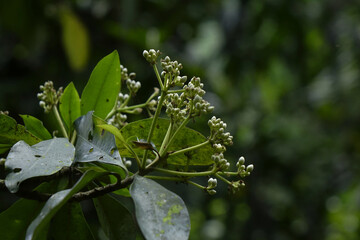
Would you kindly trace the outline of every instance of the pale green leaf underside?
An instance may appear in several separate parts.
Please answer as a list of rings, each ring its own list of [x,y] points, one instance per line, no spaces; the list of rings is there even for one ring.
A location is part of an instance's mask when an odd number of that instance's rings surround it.
[[[140,228],[144,236],[147,240],[170,239],[184,240],[188,239],[190,230],[190,218],[186,207],[182,199],[174,193],[161,186],[161,185],[152,180],[139,176],[135,176],[134,181],[131,186],[130,190],[135,206],[136,217]]]
[[[106,163],[120,166],[121,167],[126,170],[126,168],[121,159],[118,151],[116,145],[114,136],[110,133],[98,128],[94,127],[94,121],[102,121],[96,118],[93,118],[93,112],[88,112],[87,114],[79,118],[75,121],[75,125],[78,137],[76,147],[75,162],[95,162]]]
[[[181,165],[209,165],[213,163],[211,157],[215,152],[209,143],[203,147],[183,154],[176,155],[168,157],[168,164]],[[193,146],[204,142],[207,140],[201,133],[186,127],[181,130],[167,151],[174,151]],[[152,118],[140,120],[127,125],[120,130],[122,136],[126,139],[134,140],[139,139],[147,139],[148,133],[152,122]],[[151,142],[155,145],[157,149],[160,149],[163,140],[166,134],[170,122],[169,120],[160,118],[157,122]],[[124,157],[132,157],[132,155],[122,143],[117,143],[120,155]],[[143,156],[144,151],[140,149],[133,148],[138,156]]]
[[[49,140],[43,141],[30,147],[26,142],[20,141],[14,145],[11,149],[5,162],[5,167],[11,171],[6,177],[5,180],[6,187],[13,193],[18,191],[19,186],[21,182],[27,179],[35,177],[51,175],[59,171],[62,167],[69,166],[72,164],[74,158],[75,148],[66,138],[55,138]]]

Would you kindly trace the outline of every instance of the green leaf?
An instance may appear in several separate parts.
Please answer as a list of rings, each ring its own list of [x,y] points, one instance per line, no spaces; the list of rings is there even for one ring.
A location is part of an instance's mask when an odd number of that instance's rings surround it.
[[[22,118],[24,122],[26,130],[28,131],[40,139],[43,140],[51,139],[52,137],[48,130],[44,127],[43,122],[38,119],[32,116],[28,115],[20,115]]]
[[[80,105],[80,99],[77,91],[73,83],[72,81],[65,89],[60,99],[59,107],[60,113],[70,133],[72,130],[72,125],[75,120],[79,117],[81,116]]]
[[[35,218],[27,229],[26,236],[25,240],[37,239],[40,234],[45,231],[47,226],[49,226],[50,221],[66,202],[68,202],[72,196],[86,186],[90,182],[94,179],[106,173],[107,172],[99,172],[91,170],[84,173],[83,175],[71,189],[60,191],[56,193],[48,200],[38,216]]]
[[[33,200],[24,199],[20,199],[13,204],[7,209],[0,214],[0,239],[24,239],[27,227],[28,227],[34,218],[38,215],[45,203]],[[43,192],[47,192],[53,188],[53,184],[44,183],[35,189],[38,191]]]
[[[17,124],[15,120],[7,115],[1,114],[0,115],[0,153],[4,153],[5,152],[13,145],[17,142],[21,140],[22,140],[31,145],[35,144],[41,141],[42,140],[32,134],[28,131],[27,131],[23,125]]]
[[[71,202],[65,204],[55,216],[52,220],[49,231],[49,239],[56,240],[83,240],[94,239],[89,227],[83,214],[80,204],[76,202]]]
[[[88,112],[87,114],[79,118],[75,121],[75,125],[78,137],[76,145],[75,162],[95,162],[106,163],[121,166],[125,171],[126,168],[122,161],[116,146],[115,140],[114,136],[110,133],[96,127],[94,129],[94,120],[98,122],[101,121],[100,119],[93,117],[93,112]]]
[[[141,177],[136,175],[130,188],[130,192],[134,201],[136,216],[139,226],[144,236],[147,240],[164,239],[171,239],[184,240],[188,239],[190,230],[190,218],[186,207],[182,199],[174,193],[168,190],[152,180]]]
[[[99,221],[102,227],[104,232],[109,239],[135,239],[137,231],[137,227],[136,226],[134,220],[132,216],[126,208],[117,200],[108,194],[94,199],[93,200],[94,204],[97,212]]]
[[[95,67],[91,75],[89,80],[82,93],[81,100],[81,112],[83,115],[90,111],[94,110],[96,116],[105,119],[108,114],[112,109],[116,103],[117,97],[119,93],[121,85],[121,76],[120,63],[118,53],[116,50],[110,54],[103,58]]]
[[[211,157],[214,153],[214,151],[210,144],[206,144],[205,146],[195,150],[184,153],[171,156],[167,159],[168,164],[179,165],[209,165],[213,163]],[[208,141],[201,133],[186,127],[185,126],[176,136],[172,144],[167,151],[174,151],[193,146]],[[120,130],[121,133],[124,139],[129,139],[133,140],[138,139],[146,139],[152,122],[152,118],[136,121],[128,124]],[[159,118],[154,131],[152,139],[152,143],[159,149],[166,134],[170,121],[166,119]],[[126,148],[125,148],[123,143],[117,142],[119,152],[122,157],[132,157],[131,152]],[[134,148],[134,150],[139,157],[143,155],[144,151],[143,150]]]
[[[11,149],[5,162],[5,168],[11,171],[5,178],[5,183],[10,192],[14,193],[18,191],[19,186],[21,182],[27,179],[35,177],[51,175],[59,171],[62,167],[71,165],[73,161],[75,149],[73,145],[65,138],[55,138],[49,140],[43,141],[30,147],[26,142],[20,141],[14,145]]]
[[[71,68],[78,71],[83,69],[87,64],[89,53],[89,39],[87,31],[85,27],[73,12],[72,12],[67,8],[62,8],[60,12],[60,18],[62,29],[62,43],[69,61]]]

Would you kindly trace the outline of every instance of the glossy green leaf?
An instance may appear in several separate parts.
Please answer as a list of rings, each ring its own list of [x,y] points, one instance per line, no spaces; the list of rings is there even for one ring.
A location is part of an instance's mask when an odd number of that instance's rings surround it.
[[[28,115],[20,115],[22,118],[24,122],[26,130],[28,131],[40,139],[43,140],[51,139],[52,137],[48,130],[44,127],[43,122],[38,119],[32,116]]]
[[[201,148],[181,154],[168,157],[168,164],[181,165],[209,165],[213,163],[210,156],[214,154],[214,151],[210,144],[208,144]],[[178,134],[172,144],[167,151],[174,151],[193,146],[208,141],[201,133],[186,127],[178,133]],[[133,140],[138,139],[146,139],[152,122],[152,118],[136,121],[128,124],[120,130],[121,133],[124,139],[129,139]],[[158,119],[152,138],[152,142],[159,150],[166,133],[170,122],[166,119]],[[133,155],[129,151],[122,143],[118,143],[118,148],[121,156],[126,157],[130,157]],[[134,149],[138,156],[142,156],[144,151],[141,149]]]
[[[89,227],[83,214],[82,209],[79,203],[75,202],[69,202],[64,205],[58,212],[52,220],[49,231],[48,238],[54,240],[87,240],[94,239]]]
[[[81,116],[80,103],[80,99],[77,91],[72,81],[65,89],[60,99],[59,108],[61,116],[70,132],[72,131],[73,127],[73,123],[77,118]]]
[[[35,219],[45,204],[46,203],[33,200],[24,199],[20,199],[13,204],[7,209],[0,214],[0,239],[24,239],[27,227],[28,227],[34,218]],[[49,192],[54,186],[48,183],[44,183],[35,189],[38,191],[43,192]]]
[[[13,145],[17,142],[21,140],[22,140],[31,145],[35,144],[41,141],[42,140],[32,134],[28,131],[27,131],[23,125],[17,124],[15,120],[12,118],[6,115],[2,114],[0,114],[0,153],[4,153],[5,152]]]
[[[62,30],[62,43],[69,61],[71,68],[75,70],[82,70],[87,64],[89,53],[89,39],[88,35],[87,30],[80,20],[73,12],[66,8],[61,8],[59,13]]]
[[[190,218],[186,207],[182,199],[174,193],[168,190],[154,181],[140,176],[135,176],[134,181],[130,188],[130,192],[134,201],[136,216],[139,226],[144,236],[147,240],[164,239],[171,239],[184,240],[188,239],[190,230]]]
[[[27,179],[35,177],[51,175],[59,171],[62,167],[71,165],[74,158],[75,148],[66,138],[55,138],[49,140],[43,141],[30,147],[26,142],[20,141],[14,145],[11,149],[5,162],[5,167],[11,172],[6,176],[5,181],[6,186],[11,193],[17,192],[21,182]]]
[[[26,240],[37,239],[42,232],[46,230],[49,225],[49,222],[62,207],[62,206],[66,204],[74,194],[78,192],[94,179],[106,173],[103,172],[99,172],[91,170],[84,173],[83,175],[71,189],[60,191],[56,193],[48,200],[38,216],[35,218],[27,229],[26,234]]]
[[[94,199],[93,200],[94,204],[97,212],[99,221],[104,232],[109,239],[135,239],[136,235],[137,229],[136,225],[132,216],[129,212],[119,201],[108,194]]]
[[[116,145],[114,136],[110,133],[96,127],[94,129],[94,121],[102,121],[96,118],[93,118],[93,112],[88,112],[87,114],[79,118],[75,121],[75,125],[78,139],[76,145],[75,162],[95,162],[106,163],[120,166],[121,167],[126,170],[126,168],[121,159],[118,151]]]
[[[81,98],[81,111],[82,115],[83,115],[90,111],[95,111],[95,115],[101,118],[105,119],[108,114],[112,109],[116,103],[117,97],[119,93],[121,85],[121,74],[119,57],[116,50],[110,54],[103,58],[95,67],[91,75],[89,80],[82,93]]]

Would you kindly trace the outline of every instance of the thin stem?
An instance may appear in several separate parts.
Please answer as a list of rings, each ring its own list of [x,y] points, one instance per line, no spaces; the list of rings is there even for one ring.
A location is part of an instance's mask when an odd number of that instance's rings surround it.
[[[159,151],[161,152],[165,149],[164,148],[168,142],[171,135],[172,127],[173,127],[173,123],[171,120],[168,128],[168,129],[164,138],[161,146]]]
[[[176,177],[159,176],[158,176],[146,175],[147,176],[143,176],[150,179],[158,180],[162,180],[177,181],[182,182],[186,181],[185,179]]]
[[[220,175],[221,174],[215,173],[215,176],[226,183],[230,185],[232,184],[230,181]]]
[[[206,141],[197,145],[195,145],[191,147],[186,148],[176,151],[173,152],[168,155],[168,156],[172,156],[184,153],[186,152],[195,150],[204,146],[209,143],[209,140]]]
[[[160,151],[160,156],[163,156],[166,152],[169,147],[174,140],[176,136],[185,125],[186,127],[186,125],[190,119],[190,113],[189,115],[181,124],[176,130],[175,132],[170,139],[167,144],[164,148],[163,151]]]
[[[185,92],[185,89],[179,89],[175,90],[169,90],[168,93],[180,93]]]
[[[187,181],[188,183],[193,185],[203,190],[206,190],[206,187],[203,186],[192,181]]]
[[[74,145],[76,138],[77,134],[76,130],[74,130],[71,138],[71,143]]]
[[[120,108],[115,111],[117,112],[121,112],[135,109],[137,108],[141,108],[146,107],[147,103],[141,103],[143,104],[139,104],[125,107]]]
[[[153,119],[150,129],[147,139],[147,142],[150,143],[151,141],[152,136],[155,129],[156,123],[161,111],[162,105],[165,99],[167,93],[165,92],[167,91],[162,91],[161,94],[159,102],[154,116]],[[145,168],[146,160],[148,151],[146,149],[145,151],[142,163],[141,168]]]
[[[219,175],[236,176],[240,175],[239,174],[238,172],[218,172]]]
[[[63,136],[69,139],[68,135],[65,128],[62,120],[60,116],[58,111],[57,106],[53,106],[53,111],[58,122],[60,126],[60,128],[63,134]]]
[[[154,70],[160,86],[162,91],[164,91],[164,86],[161,79],[160,75],[158,71],[156,63],[155,65],[154,63],[153,68]]]
[[[152,168],[152,170],[173,175],[184,176],[191,177],[206,176],[214,174],[215,171],[214,170],[215,168],[209,171],[199,172],[184,172],[176,171],[160,168]]]

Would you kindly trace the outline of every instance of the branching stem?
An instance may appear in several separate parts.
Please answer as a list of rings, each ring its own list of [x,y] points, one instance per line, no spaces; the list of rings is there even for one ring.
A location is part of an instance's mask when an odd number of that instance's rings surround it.
[[[65,128],[62,120],[60,116],[58,111],[57,106],[53,106],[53,111],[58,122],[61,130],[63,134],[63,136],[69,139],[68,135]]]

